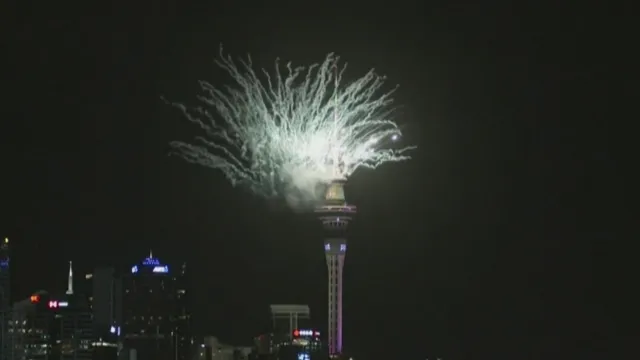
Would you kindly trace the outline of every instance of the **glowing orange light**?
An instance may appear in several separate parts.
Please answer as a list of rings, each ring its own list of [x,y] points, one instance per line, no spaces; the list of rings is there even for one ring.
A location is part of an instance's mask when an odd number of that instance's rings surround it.
[[[299,330],[295,329],[297,330],[294,330],[293,335],[296,337],[298,337],[300,333],[299,334]]]
[[[30,300],[32,303],[36,303],[40,301],[40,297],[37,295],[33,295],[30,298]]]

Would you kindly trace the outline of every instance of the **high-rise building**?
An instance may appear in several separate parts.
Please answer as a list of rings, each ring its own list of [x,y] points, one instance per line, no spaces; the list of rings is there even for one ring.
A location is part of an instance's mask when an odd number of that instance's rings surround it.
[[[315,210],[324,230],[324,248],[328,271],[328,347],[330,356],[337,356],[342,353],[343,339],[342,328],[343,324],[342,309],[343,287],[343,269],[347,246],[347,232],[348,226],[357,211],[356,206],[347,204],[344,192],[344,180],[335,180],[327,188],[324,203]]]
[[[110,267],[98,267],[91,273],[85,275],[87,296],[94,316],[94,323],[98,332],[110,332],[111,327],[120,327],[122,324],[122,304],[123,300],[122,283],[122,276],[116,272],[114,268]]]
[[[93,316],[93,324],[95,338],[94,347],[94,360],[99,360],[116,359],[121,342],[120,340],[122,321],[122,304],[123,300],[122,291],[122,277],[111,267],[98,267],[91,273],[85,275],[85,290]]]
[[[128,353],[135,352],[137,360],[190,360],[189,355],[191,351],[190,316],[187,300],[187,273],[186,264],[176,267],[168,266],[150,254],[141,262],[131,267],[129,272],[123,277],[123,322],[122,329],[124,350]]]
[[[5,237],[0,245],[0,360],[10,360],[12,348],[10,335],[8,331],[8,324],[10,316],[11,304],[11,291],[10,266],[9,239]]]
[[[92,360],[92,344],[93,340],[92,325],[92,316],[85,297],[69,293],[57,296],[52,295],[43,290],[33,294],[29,298],[14,304],[9,329],[13,336],[13,359],[45,359],[68,360]]]

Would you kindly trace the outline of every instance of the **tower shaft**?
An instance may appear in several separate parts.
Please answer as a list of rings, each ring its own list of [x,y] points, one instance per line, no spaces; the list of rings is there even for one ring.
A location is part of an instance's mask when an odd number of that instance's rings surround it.
[[[347,246],[347,229],[352,217],[356,212],[356,207],[346,203],[342,181],[335,181],[328,186],[325,196],[325,201],[323,205],[316,208],[316,213],[323,226],[324,232],[324,249],[328,272],[328,345],[330,355],[334,356],[342,354],[343,340],[343,269]]]
[[[340,354],[342,351],[342,330],[343,320],[342,313],[343,305],[342,301],[343,293],[343,269],[346,250],[346,239],[325,239],[325,254],[328,271],[328,341],[330,354]],[[339,249],[344,249],[341,253]],[[337,251],[332,249],[338,249]]]

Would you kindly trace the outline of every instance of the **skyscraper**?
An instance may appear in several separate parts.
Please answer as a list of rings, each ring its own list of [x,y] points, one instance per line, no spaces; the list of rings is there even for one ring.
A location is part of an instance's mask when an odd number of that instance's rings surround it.
[[[124,336],[124,350],[130,352],[134,350],[138,360],[189,360],[190,345],[190,316],[187,304],[187,279],[186,264],[172,268],[150,254],[142,262],[131,267],[130,271],[124,278],[123,321],[122,332]]]
[[[324,203],[316,209],[316,213],[323,226],[324,232],[324,248],[328,271],[328,346],[330,355],[335,356],[342,354],[342,331],[343,319],[342,315],[343,277],[343,269],[347,246],[347,230],[350,222],[357,211],[355,206],[347,204],[344,193],[344,182],[340,180],[335,180],[327,188]]]
[[[8,324],[10,317],[11,304],[10,279],[10,264],[9,239],[5,237],[0,245],[0,360],[7,360],[11,359],[12,348],[8,330]]]
[[[85,275],[86,284],[85,285],[85,291],[88,296],[89,302],[92,309],[96,334],[111,333],[111,327],[119,328],[122,324],[122,304],[123,300],[122,283],[122,277],[111,267],[98,267],[90,274]]]
[[[94,360],[109,359],[115,359],[121,344],[122,308],[123,297],[122,294],[122,278],[112,267],[97,267],[92,273],[85,275],[85,292],[87,294],[93,317],[93,328],[95,340],[93,356]]]

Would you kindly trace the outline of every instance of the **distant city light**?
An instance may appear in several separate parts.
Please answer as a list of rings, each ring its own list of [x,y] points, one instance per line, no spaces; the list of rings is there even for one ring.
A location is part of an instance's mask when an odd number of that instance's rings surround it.
[[[38,303],[40,300],[40,296],[38,295],[32,295],[30,298],[31,303]]]
[[[133,266],[131,270],[131,273],[136,273],[138,272],[138,268],[137,266]]]
[[[156,266],[153,268],[153,272],[156,273],[169,273],[168,266]]]
[[[346,244],[341,244],[340,247],[340,251],[342,251],[342,252],[346,251]]]
[[[331,249],[331,248],[330,244],[325,244],[325,250],[327,250],[327,251]]]
[[[294,330],[293,334],[295,337],[302,336],[319,336],[320,334],[320,332],[311,330],[301,330],[295,329],[297,330]]]

